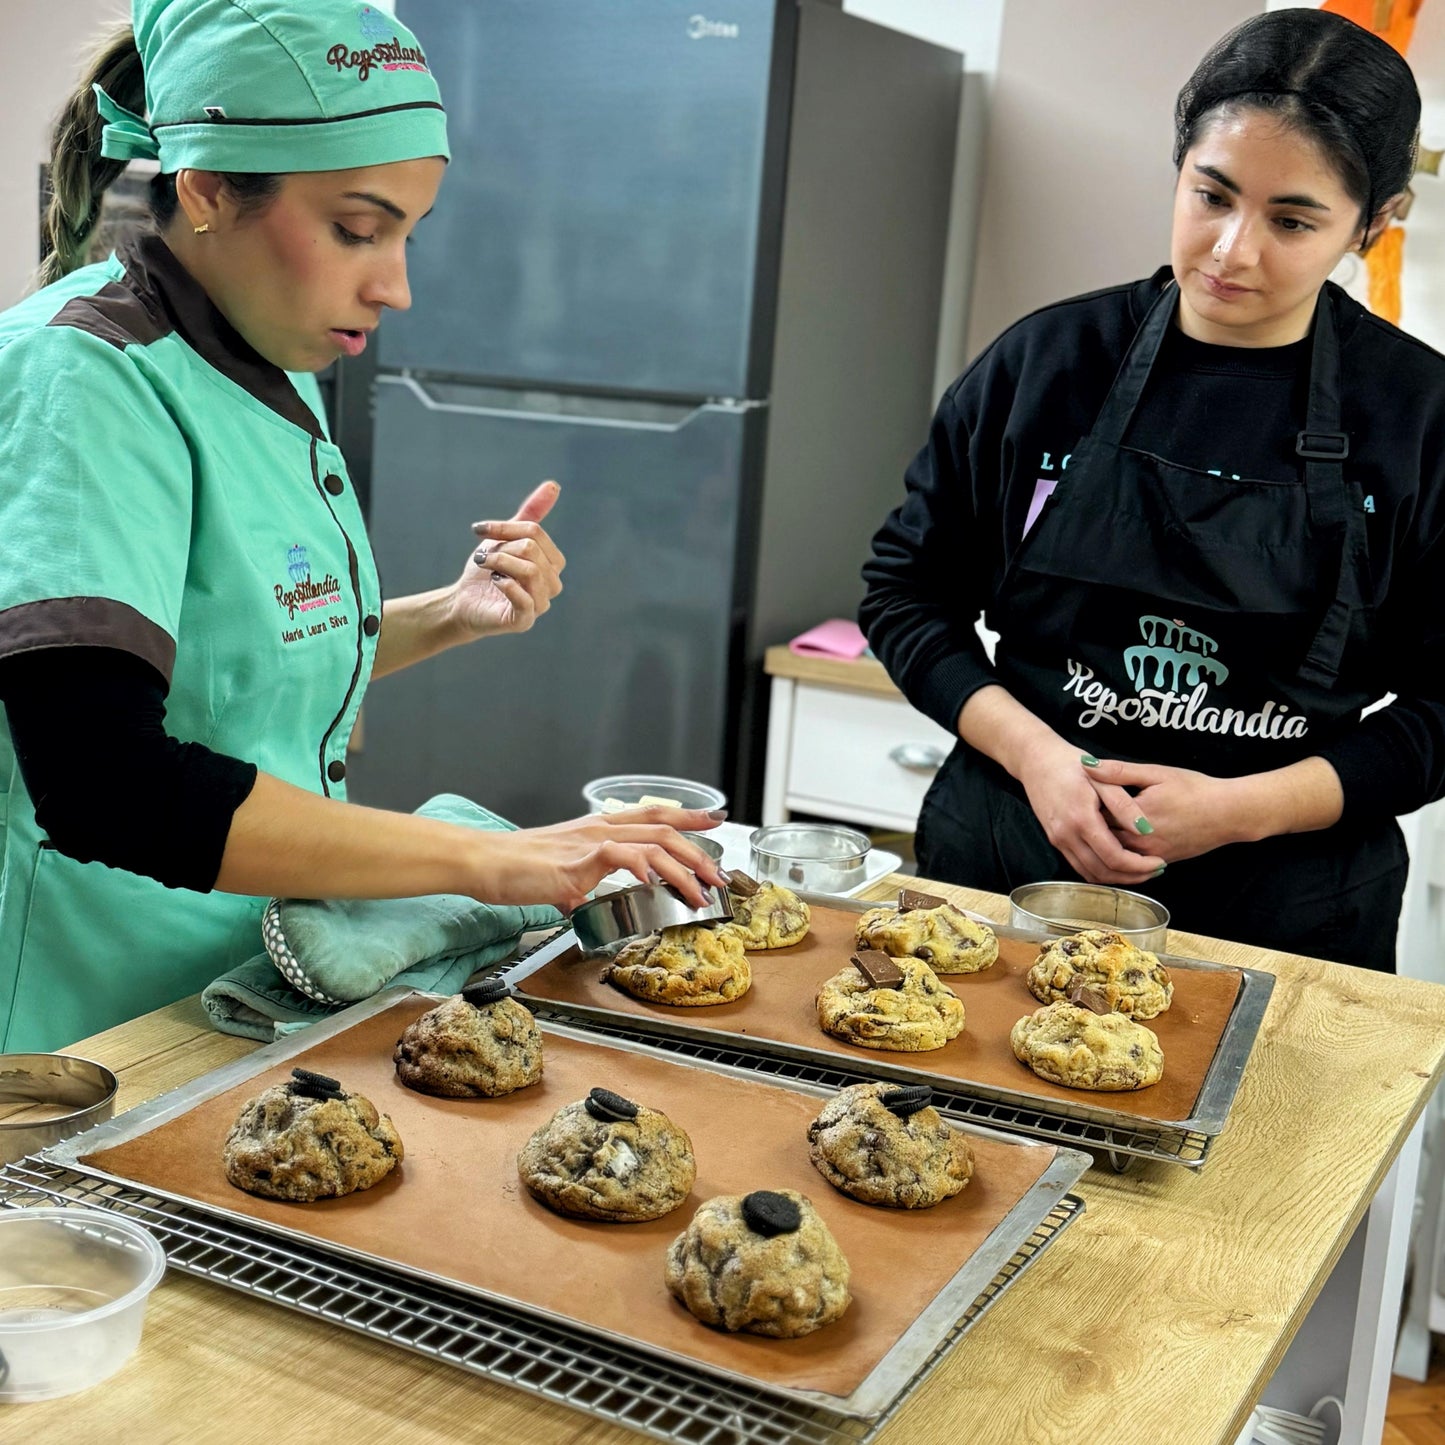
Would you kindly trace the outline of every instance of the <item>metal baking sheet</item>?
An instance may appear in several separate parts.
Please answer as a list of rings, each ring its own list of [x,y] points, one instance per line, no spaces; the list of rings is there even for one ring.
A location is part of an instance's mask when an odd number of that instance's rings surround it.
[[[1211,976],[1211,989],[1238,986],[1190,1109],[1178,1116],[1156,1117],[1140,1111],[1140,1103],[1151,1091],[1103,1096],[1046,1084],[1018,1065],[1018,1087],[928,1068],[932,1054],[891,1053],[842,1044],[809,1027],[776,1037],[778,1012],[761,1006],[769,970],[786,968],[790,949],[751,953],[755,989],[741,1001],[699,1010],[641,1003],[607,985],[585,987],[586,999],[559,996],[549,980],[589,969],[600,975],[600,963],[577,959],[574,938],[566,930],[505,972],[529,1006],[601,1029],[708,1045],[724,1044],[745,1053],[766,1055],[830,1071],[929,1083],[952,1094],[973,1096],[1003,1107],[1005,1127],[1081,1143],[1088,1128],[1103,1132],[1101,1147],[1198,1166],[1207,1150],[1207,1141],[1222,1132],[1275,982],[1272,974],[1169,954],[1158,955],[1176,975],[1176,1010],[1180,975]],[[811,907],[853,917],[879,904],[804,893]],[[999,938],[1039,943],[1044,934],[993,923]],[[847,962],[847,952],[840,948],[813,985]],[[946,978],[967,1001],[968,976]],[[1040,1006],[1028,994],[1020,992],[1020,1015]],[[1206,1141],[1191,1151],[1177,1141]]]
[[[199,1117],[205,1120],[224,1104],[226,1111],[238,1107],[233,1091],[251,1092],[262,1075],[282,1078],[292,1062],[302,1059],[347,1078],[355,1070],[336,1067],[337,1049],[366,1039],[368,1058],[376,1051],[365,1026],[371,1020],[371,1032],[405,1017],[401,1011],[386,1020],[380,1016],[405,1004],[411,1015],[422,1011],[436,1000],[402,990],[391,990],[303,1033],[274,1044],[97,1129],[46,1152],[46,1161],[124,1184],[141,1184],[148,1192],[183,1203],[205,1215],[261,1230],[426,1283],[441,1282],[484,1299],[495,1300],[554,1324],[594,1331],[598,1338],[614,1340],[629,1333],[625,1327],[602,1328],[559,1311],[538,1307],[524,1298],[477,1287],[473,1281],[448,1276],[443,1269],[419,1269],[407,1261],[405,1248],[392,1249],[388,1235],[382,1247],[358,1248],[317,1233],[329,1206],[347,1207],[345,1199],[309,1206],[275,1206],[240,1195],[240,1208],[226,1208],[213,1193],[202,1198],[184,1189],[169,1188],[153,1169],[134,1171],[146,1177],[136,1178],[124,1168],[108,1168],[107,1151],[118,1151],[123,1162],[127,1144],[143,1151],[149,1145],[160,1151],[187,1143],[187,1136],[172,1129],[170,1145],[157,1140],[154,1132],[169,1124],[191,1125],[186,1116],[212,1100],[218,1101]],[[776,1366],[778,1351],[793,1348],[799,1359],[809,1350],[826,1353],[828,1330],[795,1342],[764,1342],[768,1354],[753,1357],[768,1363],[722,1363],[687,1352],[698,1347],[698,1338],[688,1339],[688,1329],[700,1330],[710,1346],[720,1335],[692,1322],[678,1307],[675,1325],[670,1322],[664,1338],[682,1337],[678,1348],[663,1347],[657,1339],[635,1338],[638,1346],[681,1368],[702,1371],[848,1417],[869,1419],[884,1410],[957,1326],[958,1321],[1067,1194],[1089,1163],[1087,1156],[1072,1150],[1035,1144],[993,1131],[965,1125],[980,1152],[1007,1150],[1010,1161],[1016,1157],[1033,1180],[1016,1199],[1006,1189],[994,1206],[1008,1210],[935,1292],[893,1341],[847,1394],[790,1386],[784,1378],[766,1378],[768,1368],[806,1375],[814,1362],[800,1372],[791,1365]],[[855,1269],[855,1295],[860,1295],[870,1240],[882,1259],[901,1242],[878,1243],[890,1231],[916,1229],[919,1242],[942,1226],[948,1208],[967,1198],[969,1191],[932,1211],[892,1211],[871,1209],[835,1193],[812,1172],[800,1134],[798,1150],[788,1144],[786,1161],[778,1154],[772,1167],[795,1166],[799,1155],[806,1175],[812,1179],[811,1196],[842,1240],[853,1237],[844,1247]],[[583,1031],[550,1026],[546,1032],[558,1040],[572,1040],[571,1047],[635,1063],[655,1076],[660,1068],[676,1078],[679,1092],[691,1085],[695,1094],[724,1087],[737,1098],[757,1097],[755,1091],[797,1097],[826,1098],[832,1090],[790,1082],[762,1081],[755,1073],[726,1065],[700,1063],[642,1045],[614,1040],[601,1041]],[[414,1100],[420,1110],[480,1115],[506,1101],[437,1101],[397,1088],[395,1095],[376,1100],[385,1082],[367,1084],[364,1075],[359,1087],[395,1118],[405,1141],[409,1130],[401,1105]],[[626,1249],[622,1241],[640,1237],[652,1226],[557,1225],[557,1216],[547,1216],[547,1223],[561,1243],[584,1241],[588,1231],[607,1248]],[[700,1172],[698,1196],[759,1186],[757,1180],[711,1180],[703,1190],[704,1145],[699,1144]],[[686,1207],[658,1223],[665,1243],[686,1224]],[[1037,1166],[1012,1151],[1047,1149]],[[541,1106],[544,1117],[566,1100],[556,1096]],[[419,1115],[410,1117],[414,1138],[423,1139]],[[492,1201],[500,1217],[516,1201]],[[277,1215],[298,1215],[298,1227],[279,1222]],[[657,1288],[669,1308],[673,1308],[661,1284],[659,1256]],[[747,1337],[743,1350],[758,1350],[757,1337]],[[365,1211],[367,1195],[352,1197]],[[387,1189],[386,1182],[367,1194],[379,1195]],[[706,1076],[714,1076],[713,1085],[700,1085]],[[428,1201],[438,1197],[434,1189],[426,1190]],[[517,1102],[532,1091],[508,1097]],[[232,1192],[222,1179],[222,1195]],[[421,1199],[423,1191],[417,1188],[411,1198]],[[343,1036],[359,1028],[350,1042]],[[394,1195],[401,1199],[404,1181]],[[875,1280],[875,1299],[882,1298]],[[739,1337],[720,1336],[729,1343]],[[1008,1172],[999,1166],[997,1178]],[[519,1188],[512,1176],[511,1190]]]

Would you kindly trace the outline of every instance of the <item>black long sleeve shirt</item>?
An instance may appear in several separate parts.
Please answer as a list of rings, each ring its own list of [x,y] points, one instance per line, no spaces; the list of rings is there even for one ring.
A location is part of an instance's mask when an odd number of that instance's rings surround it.
[[[54,847],[81,862],[96,861],[157,879],[168,886],[206,892],[214,888],[234,812],[253,790],[257,766],[193,743],[176,740],[165,732],[165,680],[149,663],[123,650],[93,647],[54,647],[17,654],[0,662],[0,691],[21,775],[35,805],[36,817]]]

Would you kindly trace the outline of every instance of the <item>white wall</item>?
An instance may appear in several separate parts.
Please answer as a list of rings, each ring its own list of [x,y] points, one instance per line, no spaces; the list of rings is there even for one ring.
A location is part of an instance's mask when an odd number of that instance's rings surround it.
[[[130,17],[128,0],[0,0],[12,62],[7,67],[0,111],[6,142],[0,149],[0,213],[8,222],[0,231],[0,307],[10,305],[28,291],[38,259],[38,201],[39,165],[49,158],[50,129],[56,115],[78,81],[82,68],[101,36]]]

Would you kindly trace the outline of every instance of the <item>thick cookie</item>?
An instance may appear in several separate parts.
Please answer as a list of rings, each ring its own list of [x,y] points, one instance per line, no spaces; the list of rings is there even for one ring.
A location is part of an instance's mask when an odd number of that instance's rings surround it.
[[[1044,1004],[1066,999],[1076,984],[1083,984],[1103,994],[1115,1011],[1141,1020],[1155,1017],[1170,1007],[1174,988],[1168,972],[1154,954],[1136,947],[1114,931],[1087,930],[1071,936],[1055,939],[1044,945],[1025,979],[1030,992]]]
[[[1044,1079],[1072,1088],[1097,1091],[1127,1091],[1148,1087],[1159,1082],[1163,1074],[1163,1055],[1157,1036],[1150,1029],[1118,1012],[1101,1013],[1061,1000],[1020,1019],[1012,1028],[1010,1040],[1015,1056]]]
[[[912,958],[898,957],[893,960],[905,978],[901,988],[871,987],[851,965],[824,982],[815,1000],[822,1030],[851,1043],[882,1050],[923,1051],[940,1048],[964,1029],[965,1008],[948,986],[940,982],[928,965]]]
[[[867,1083],[845,1087],[829,1101],[807,1130],[812,1163],[829,1183],[852,1198],[868,1204],[907,1208],[928,1208],[960,1192],[972,1178],[975,1157],[965,1137],[949,1125],[927,1101],[932,1091],[926,1087],[906,1087],[891,1083]]]
[[[479,1007],[457,994],[410,1023],[397,1043],[393,1056],[398,1076],[409,1089],[445,1097],[498,1097],[539,1081],[543,1073],[542,1037],[532,1014],[518,1000],[504,995]]]
[[[690,1137],[663,1113],[620,1098],[606,1090],[594,1089],[586,1099],[565,1106],[532,1135],[517,1157],[520,1179],[539,1200],[563,1215],[616,1222],[637,1222],[661,1217],[682,1204],[691,1190],[697,1173]]]
[[[810,919],[809,906],[789,889],[770,882],[758,884],[758,891],[750,896],[731,894],[733,917],[725,927],[735,930],[741,935],[745,948],[763,950],[787,947],[799,942],[808,934]]]
[[[669,1246],[665,1272],[667,1288],[703,1323],[726,1329],[788,1339],[806,1335],[841,1317],[851,1301],[849,1264],[808,1198],[792,1190],[758,1192],[745,1196],[717,1196],[700,1205],[688,1227]]]
[[[223,1161],[228,1182],[251,1194],[284,1201],[309,1202],[371,1188],[393,1170],[405,1152],[393,1123],[361,1095],[336,1091],[299,1092],[297,1083],[273,1086],[245,1103],[223,1146]]]
[[[931,908],[900,911],[889,906],[868,910],[858,921],[855,936],[857,947],[877,949],[895,957],[913,957],[926,963],[938,974],[976,973],[991,966],[998,959],[998,941],[992,929],[973,920],[950,903]]]
[[[727,926],[715,929],[698,923],[664,929],[662,933],[626,945],[603,972],[602,978],[639,999],[683,1008],[716,1004],[739,998],[751,987],[751,972],[740,934]]]

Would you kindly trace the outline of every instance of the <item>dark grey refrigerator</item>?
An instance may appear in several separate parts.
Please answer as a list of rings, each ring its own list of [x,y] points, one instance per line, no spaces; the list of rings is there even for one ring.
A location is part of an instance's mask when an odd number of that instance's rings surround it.
[[[411,310],[384,318],[369,404],[342,408],[340,444],[362,464],[374,550],[388,596],[440,586],[458,573],[476,520],[508,517],[539,480],[556,478],[563,494],[546,525],[568,557],[562,596],[529,632],[459,649],[372,685],[350,777],[356,801],[409,810],[435,791],[460,791],[525,825],[578,814],[586,779],[630,770],[695,777],[724,787],[743,817],[761,785],[762,650],[821,619],[855,610],[867,540],[899,493],[901,469],[928,426],[962,68],[960,55],[861,21],[820,0],[729,0],[706,11],[669,0],[405,0],[397,8],[422,38],[447,104],[453,157],[435,213],[418,228],[410,255]]]

